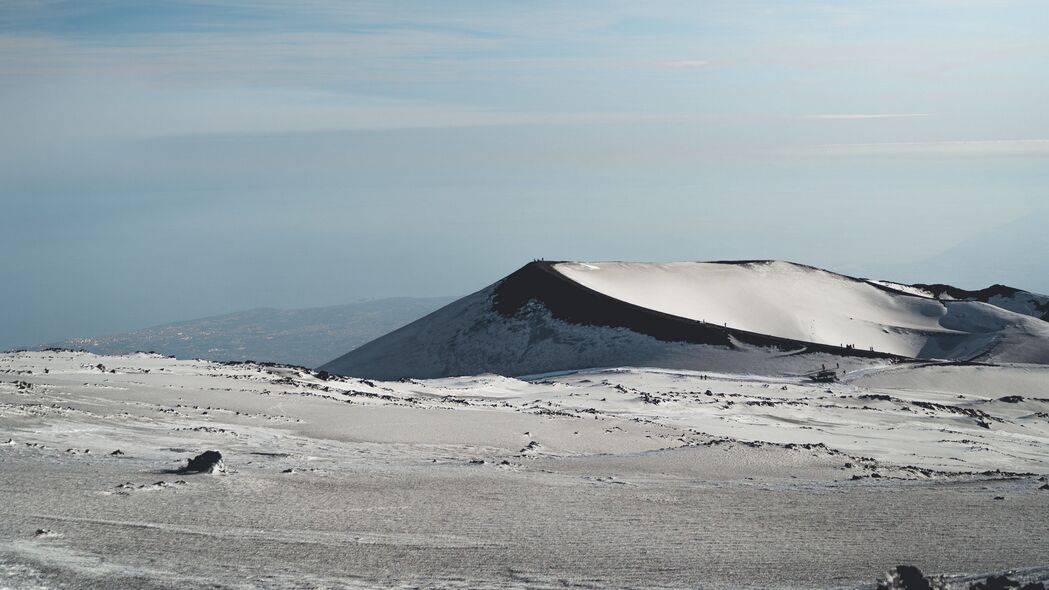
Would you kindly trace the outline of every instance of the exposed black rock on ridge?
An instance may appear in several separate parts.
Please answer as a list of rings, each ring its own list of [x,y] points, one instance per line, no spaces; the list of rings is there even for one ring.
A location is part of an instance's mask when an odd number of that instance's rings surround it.
[[[573,324],[626,328],[655,337],[660,340],[724,346],[732,346],[726,329],[673,316],[617,300],[572,281],[554,269],[555,261],[531,262],[498,283],[492,296],[493,308],[504,317],[511,317],[519,313],[525,305],[535,300],[547,308],[555,318]]]
[[[833,346],[783,338],[697,321],[660,312],[625,302],[593,290],[569,279],[554,268],[560,261],[535,261],[526,265],[498,283],[492,296],[493,308],[504,317],[514,317],[531,301],[538,301],[557,319],[571,324],[623,328],[666,342],[681,342],[734,348],[733,339],[747,345],[776,348],[784,351],[823,352],[839,355],[873,358],[908,358],[882,352]],[[761,263],[766,261],[721,262],[742,265]]]
[[[885,291],[908,296],[935,299],[945,306],[965,302],[977,302],[986,303],[1005,310],[1026,315],[1049,322],[1049,295],[1040,294],[1000,284],[995,284],[979,290],[968,290],[941,283],[920,283],[893,285],[874,280],[858,279]],[[917,294],[904,287],[916,288],[928,295]]]
[[[928,284],[916,283],[911,286],[931,292],[938,298],[946,296],[960,300],[968,300],[986,302],[994,296],[1011,297],[1024,291],[1019,289],[999,284],[995,284],[983,289],[971,291],[944,284]]]

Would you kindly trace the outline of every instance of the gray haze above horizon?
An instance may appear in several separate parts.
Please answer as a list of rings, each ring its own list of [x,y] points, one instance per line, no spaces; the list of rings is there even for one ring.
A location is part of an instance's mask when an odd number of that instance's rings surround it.
[[[0,12],[0,350],[266,306],[292,308],[340,304],[364,298],[468,294],[536,259],[648,261],[784,258],[855,275],[979,288],[996,282],[1049,293],[1046,191],[1049,184],[1049,15],[1042,1],[940,0],[503,3],[221,1],[212,3],[125,1],[80,2],[8,0]]]

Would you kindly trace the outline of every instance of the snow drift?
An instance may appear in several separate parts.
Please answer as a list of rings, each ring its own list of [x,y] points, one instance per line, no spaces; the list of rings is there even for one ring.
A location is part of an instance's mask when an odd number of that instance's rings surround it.
[[[329,372],[372,378],[433,377],[485,373],[517,375],[606,366],[645,366],[684,369],[795,372],[830,363],[851,367],[915,358],[994,362],[1049,363],[1049,322],[984,301],[940,298],[938,293],[889,283],[863,280],[797,264],[774,261],[735,262],[607,263],[532,262],[496,283],[359,348],[321,367]]]

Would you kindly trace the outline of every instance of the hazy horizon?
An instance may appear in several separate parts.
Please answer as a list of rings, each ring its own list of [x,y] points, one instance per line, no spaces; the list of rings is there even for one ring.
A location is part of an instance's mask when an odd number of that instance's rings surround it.
[[[1049,292],[1045,196],[1049,166],[1049,52],[1043,4],[1036,1],[906,0],[883,2],[592,2],[556,4],[309,2],[34,2],[18,0],[0,6],[0,101],[6,133],[0,134],[0,249],[0,350],[262,307],[299,308],[340,304],[363,298],[439,296],[476,291],[535,258],[575,260],[645,260],[786,259],[851,274],[907,281],[945,282],[972,289],[999,282],[1035,291]]]

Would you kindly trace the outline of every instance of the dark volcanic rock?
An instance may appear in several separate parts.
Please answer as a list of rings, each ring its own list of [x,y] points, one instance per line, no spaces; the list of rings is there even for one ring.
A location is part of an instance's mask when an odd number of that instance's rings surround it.
[[[1011,297],[1021,292],[1021,290],[1016,288],[998,284],[979,290],[967,290],[944,284],[926,284],[916,283],[911,286],[934,293],[938,299],[948,297],[957,300],[973,300],[987,303],[991,298],[996,296],[1005,297]]]
[[[970,590],[1007,590],[1011,589],[1030,590],[1044,590],[1045,586],[1040,582],[1030,583],[1023,585],[1019,582],[1010,578],[1008,575],[992,575],[982,582],[976,582],[970,586]]]
[[[225,468],[220,451],[209,450],[189,460],[185,468],[180,471],[183,473],[209,473],[224,472]]]
[[[906,565],[897,565],[896,570],[888,580],[880,581],[877,587],[878,590],[932,590],[932,585],[917,567]]]
[[[935,590],[948,589],[989,590],[1046,590],[1044,572],[1030,576],[1019,575],[1013,572],[1003,572],[973,576],[952,576],[946,579],[942,576],[925,576],[917,567],[901,565],[885,579],[878,581],[877,590]]]
[[[905,590],[931,590],[932,586],[922,573],[919,568],[912,566],[900,565],[896,568],[900,581],[901,587]]]
[[[534,261],[503,279],[495,289],[492,301],[494,310],[505,317],[513,317],[533,301],[538,301],[556,318],[570,324],[624,328],[667,342],[683,342],[736,348],[734,340],[747,344],[793,351],[801,350],[877,358],[902,358],[892,354],[802,341],[757,333],[675,316],[622,301],[584,286],[563,275],[555,269],[556,261]],[[754,264],[760,261],[743,261],[731,264]]]

